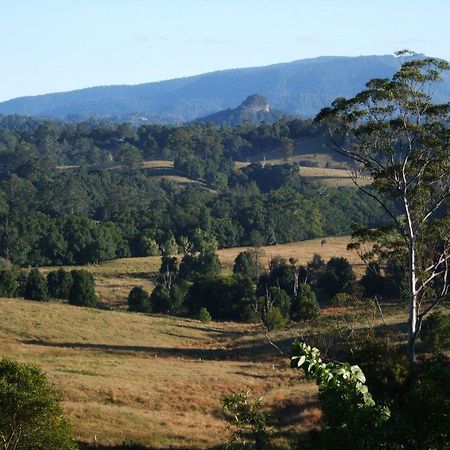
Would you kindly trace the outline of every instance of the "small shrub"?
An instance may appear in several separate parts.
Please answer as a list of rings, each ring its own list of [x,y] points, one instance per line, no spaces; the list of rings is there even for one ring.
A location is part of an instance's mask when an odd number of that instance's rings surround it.
[[[46,278],[40,273],[38,269],[34,268],[29,272],[27,277],[25,286],[24,291],[24,298],[32,300],[37,300],[44,301],[48,299],[48,295]]]
[[[262,450],[270,448],[271,435],[269,425],[270,415],[262,409],[261,402],[261,398],[251,401],[248,397],[248,393],[231,394],[223,399],[223,408],[226,418],[234,428],[232,435],[231,440],[227,446],[229,448],[238,449],[253,448],[257,450]]]
[[[284,317],[288,320],[289,318],[291,307],[291,300],[289,296],[286,291],[278,287],[270,287],[269,290],[269,294],[274,306],[278,308],[281,312]]]
[[[141,287],[133,287],[128,296],[128,307],[129,311],[140,312],[151,312],[151,308],[150,297],[148,293]]]
[[[445,315],[440,312],[435,312],[428,317],[423,323],[420,337],[430,351],[437,353],[450,346],[450,315]]]
[[[205,323],[209,323],[211,320],[211,316],[207,309],[205,307],[201,307],[199,311],[198,318],[201,322]]]
[[[17,277],[15,273],[11,270],[7,269],[0,269],[0,297],[14,297],[17,293],[18,286]]]
[[[73,283],[70,289],[68,298],[70,304],[78,306],[92,307],[96,306],[95,282],[92,274],[85,270],[75,270],[71,272],[73,280]]]
[[[268,312],[265,314],[264,323],[269,331],[270,331],[282,328],[286,325],[287,321],[286,317],[284,316],[282,312],[279,308],[274,306],[275,307],[270,308]]]
[[[170,291],[163,285],[160,284],[155,286],[155,287],[151,294],[150,301],[153,312],[160,313],[166,313],[170,310],[171,302]]]
[[[312,320],[316,319],[320,314],[320,306],[317,300],[306,299],[300,304],[299,313],[299,320],[305,321]]]
[[[331,300],[331,305],[336,306],[347,306],[351,304],[353,300],[352,295],[347,293],[342,292],[338,292]]]
[[[61,406],[52,386],[48,382],[44,373],[37,367],[25,364],[21,364],[3,358],[0,362],[0,434],[2,441],[0,445],[1,449],[65,450],[75,450],[77,447],[74,442],[69,424],[63,417]]]

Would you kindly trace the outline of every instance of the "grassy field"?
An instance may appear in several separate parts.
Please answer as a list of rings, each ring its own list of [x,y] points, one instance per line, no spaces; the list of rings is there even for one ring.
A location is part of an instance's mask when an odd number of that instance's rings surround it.
[[[96,291],[100,302],[113,308],[126,308],[126,301],[129,291],[135,286],[141,286],[150,292],[154,287],[153,281],[155,273],[159,270],[160,262],[160,257],[137,257],[131,258],[118,259],[96,265],[82,266],[72,266],[64,267],[68,270],[75,269],[86,269],[94,275],[96,283]],[[319,253],[325,261],[334,256],[345,256],[351,263],[355,271],[360,276],[363,272],[365,267],[355,252],[347,251],[346,247],[350,240],[349,235],[339,237],[327,237],[325,245],[321,245],[322,239],[317,239],[286,244],[263,247],[262,261],[266,268],[271,258],[278,256],[288,259],[293,257],[298,259],[298,264],[305,264],[313,258],[314,253]],[[247,249],[247,247],[234,248],[219,250],[218,254],[224,268],[224,273],[230,273],[238,253]],[[43,267],[42,272],[47,272],[55,267]]]
[[[342,256],[348,259],[357,273],[360,274],[364,271],[364,266],[360,258],[355,252],[347,250],[347,246],[350,241],[350,236],[341,236],[337,237],[326,237],[324,245],[321,244],[322,239],[316,239],[278,245],[266,246],[262,248],[263,252],[262,261],[266,268],[271,258],[278,256],[288,259],[291,257],[298,259],[298,264],[305,264],[312,259],[314,254],[320,254],[325,261],[329,260],[332,256]],[[237,254],[249,248],[247,247],[237,247],[233,248],[219,250],[218,254],[223,266],[232,268]]]
[[[316,324],[296,326],[288,330],[271,334],[270,338],[287,354],[282,355],[269,343],[263,331],[255,325],[228,323],[204,324],[195,320],[75,307],[59,303],[45,303],[16,299],[0,299],[0,338],[1,354],[23,362],[40,364],[61,394],[64,409],[73,424],[77,439],[84,444],[118,445],[124,442],[142,444],[152,448],[208,448],[225,442],[229,434],[221,409],[221,398],[233,392],[249,391],[256,398],[262,395],[264,405],[271,410],[283,435],[317,426],[320,418],[316,387],[289,368],[288,346],[295,337],[315,336],[319,343],[339,324],[341,314],[347,314],[346,324],[350,321],[348,311],[336,308],[325,310]],[[357,317],[359,326],[379,325],[382,321],[366,313]],[[388,325],[396,324],[404,317],[396,311],[387,317]]]
[[[185,319],[150,316],[134,313],[79,308],[57,303],[43,303],[14,299],[0,299],[0,336],[1,354],[29,363],[37,363],[43,368],[62,395],[64,408],[73,425],[77,437],[82,443],[90,444],[96,441],[104,445],[117,445],[126,441],[139,443],[158,448],[178,447],[207,448],[224,442],[229,434],[221,410],[221,399],[225,394],[249,390],[255,396],[263,396],[265,405],[278,409],[283,431],[290,431],[294,422],[296,429],[308,428],[317,424],[319,418],[315,386],[300,379],[299,374],[289,369],[289,359],[278,355],[255,326],[226,323],[205,325],[197,321]],[[281,336],[290,342],[293,338],[291,334]]]
[[[159,269],[160,257],[142,257],[116,260],[97,265],[85,266],[95,277],[100,300],[116,310],[105,310],[80,308],[57,302],[44,303],[15,299],[0,299],[0,354],[25,362],[40,364],[62,395],[64,409],[73,424],[78,441],[88,445],[112,446],[124,443],[139,443],[149,448],[211,448],[226,442],[229,432],[221,410],[221,398],[233,392],[249,391],[254,398],[262,396],[264,405],[272,411],[283,441],[290,433],[318,426],[320,419],[316,387],[289,367],[289,345],[296,337],[307,338],[325,346],[338,327],[353,325],[355,329],[385,325],[397,327],[405,314],[397,309],[386,313],[383,323],[376,309],[336,308],[324,309],[317,323],[294,325],[286,330],[269,334],[270,338],[286,354],[282,355],[268,341],[265,331],[258,325],[229,323],[204,323],[189,319],[124,312],[127,294],[133,285],[140,285],[152,290],[151,276]],[[288,244],[265,247],[263,260],[266,264],[273,256],[294,257],[303,265],[319,252],[326,261],[333,256],[345,256],[351,261],[357,272],[361,273],[362,265],[356,254],[345,250],[350,237],[328,237],[323,246],[320,239]],[[218,251],[225,271],[230,271],[237,254],[246,248],[233,248]]]

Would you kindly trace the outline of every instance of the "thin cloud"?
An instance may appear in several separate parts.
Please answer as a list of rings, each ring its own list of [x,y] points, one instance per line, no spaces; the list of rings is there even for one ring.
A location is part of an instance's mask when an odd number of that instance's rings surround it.
[[[201,39],[202,44],[213,45],[239,45],[243,44],[243,41],[234,38],[224,39],[219,39],[212,37],[205,37]]]

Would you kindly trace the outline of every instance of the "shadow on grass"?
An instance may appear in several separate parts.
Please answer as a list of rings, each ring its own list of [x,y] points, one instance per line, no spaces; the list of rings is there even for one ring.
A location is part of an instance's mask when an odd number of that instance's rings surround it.
[[[227,360],[242,361],[271,361],[280,357],[278,350],[273,347],[269,342],[259,342],[252,345],[229,348],[212,348],[208,349],[196,348],[180,348],[144,346],[134,346],[76,342],[52,342],[41,340],[28,339],[23,341],[23,344],[57,348],[65,348],[100,351],[108,353],[124,354],[137,353],[144,353],[155,357],[166,358],[172,358],[176,357],[189,360],[212,360],[223,361]],[[288,354],[292,340],[292,338],[287,338],[276,342],[277,346]]]
[[[145,446],[137,444],[125,444],[113,446],[91,445],[82,444],[78,444],[80,450],[161,450],[161,447],[155,447]],[[170,446],[169,449],[173,448],[179,450],[195,450],[195,447],[174,447]],[[220,450],[224,448],[223,446],[218,446],[212,447],[204,450]]]

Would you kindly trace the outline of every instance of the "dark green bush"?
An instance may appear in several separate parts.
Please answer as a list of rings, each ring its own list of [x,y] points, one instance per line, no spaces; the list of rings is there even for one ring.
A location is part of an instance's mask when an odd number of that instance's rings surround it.
[[[17,294],[18,286],[18,282],[17,278],[16,273],[9,269],[0,269],[0,297],[13,297]]]
[[[286,321],[289,320],[290,313],[291,307],[291,299],[284,289],[276,287],[271,287],[268,291],[269,296],[273,305],[279,309]]]
[[[151,294],[150,299],[151,307],[153,312],[158,313],[167,313],[170,309],[171,305],[171,301],[170,292],[163,284],[156,285]]]
[[[132,288],[128,296],[128,307],[129,311],[140,312],[151,312],[151,308],[150,297],[148,293],[141,287],[135,287]]]
[[[436,353],[445,349],[450,346],[450,315],[445,315],[440,312],[435,312],[428,317],[423,323],[420,335],[421,339],[430,351]]]
[[[40,273],[38,269],[34,268],[29,272],[27,277],[24,289],[24,298],[33,300],[37,300],[44,301],[48,299],[48,294],[46,278]]]
[[[92,274],[85,270],[75,270],[71,272],[73,281],[72,285],[70,289],[68,298],[70,304],[78,306],[95,307],[97,301],[95,291],[95,283],[94,278]]]
[[[198,314],[198,318],[201,322],[205,323],[209,323],[211,320],[211,316],[207,309],[205,307],[201,307]]]
[[[264,319],[264,323],[269,331],[270,331],[282,328],[286,325],[287,321],[286,317],[283,314],[281,310],[277,307],[273,306],[265,315]]]
[[[318,317],[320,313],[320,306],[312,289],[309,284],[300,284],[298,288],[297,295],[296,299],[292,303],[292,307],[291,311],[293,320],[301,321],[305,321],[314,319]]]
[[[54,298],[67,299],[73,282],[72,275],[71,273],[66,271],[62,268],[61,268],[56,271],[52,271],[47,274],[47,280],[48,292],[50,296]]]

